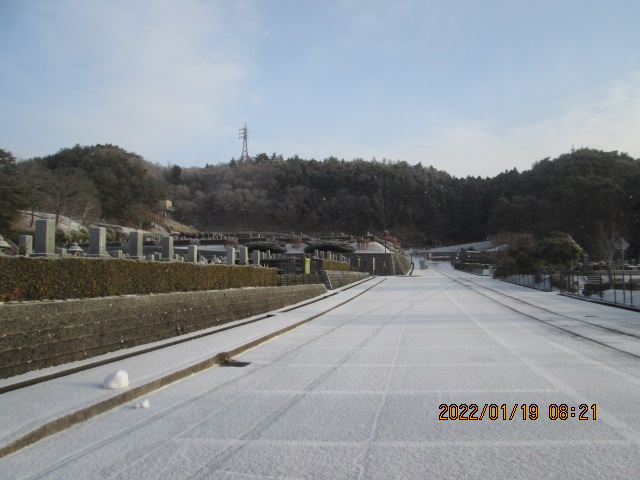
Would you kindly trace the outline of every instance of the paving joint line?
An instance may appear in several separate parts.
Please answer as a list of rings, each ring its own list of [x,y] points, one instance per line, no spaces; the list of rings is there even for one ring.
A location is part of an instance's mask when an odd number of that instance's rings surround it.
[[[321,312],[265,335],[225,352],[220,352],[206,359],[189,366],[156,379],[79,410],[50,421],[38,427],[6,445],[0,448],[0,458],[15,452],[49,436],[53,435],[73,426],[84,422],[99,415],[180,380],[218,365],[222,365],[233,357],[303,325],[352,301],[385,281],[385,278],[354,296]]]

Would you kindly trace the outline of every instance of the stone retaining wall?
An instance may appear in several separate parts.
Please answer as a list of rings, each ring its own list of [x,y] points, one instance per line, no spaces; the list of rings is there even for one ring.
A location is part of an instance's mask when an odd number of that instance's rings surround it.
[[[408,273],[410,269],[410,261],[403,253],[389,252],[387,253],[351,253],[343,255],[351,259],[351,265],[358,265],[358,258],[360,261],[360,270],[366,271],[373,275],[382,276],[404,275]],[[375,259],[375,269],[373,264]]]
[[[364,272],[343,271],[329,270],[321,270],[319,273],[322,280],[327,289],[336,289],[361,280],[367,279],[370,275]]]
[[[252,288],[137,296],[113,297],[66,301],[0,304],[0,378],[5,378],[46,367],[58,365],[197,331],[273,310],[324,294],[327,290],[323,284],[295,286]]]

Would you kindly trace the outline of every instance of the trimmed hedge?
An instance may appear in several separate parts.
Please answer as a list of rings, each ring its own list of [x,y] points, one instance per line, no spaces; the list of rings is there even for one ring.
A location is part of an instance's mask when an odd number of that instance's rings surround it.
[[[249,252],[253,252],[254,250],[258,250],[262,252],[270,251],[272,253],[277,253],[281,254],[286,252],[286,246],[280,242],[270,241],[250,241],[243,244],[248,248]]]
[[[332,260],[328,260],[322,259],[324,260],[320,260],[320,270],[345,271],[350,271],[350,263],[346,262],[341,262]]]
[[[411,265],[409,259],[402,253],[396,253],[398,252],[392,254],[392,258],[394,269],[394,275],[406,275],[410,271]]]
[[[247,287],[278,286],[277,270],[247,266],[215,265],[199,265],[188,263],[155,262],[109,259],[75,258],[51,259],[19,257],[0,257],[0,301],[11,301],[83,298],[124,295],[154,294],[176,292],[216,290]]]

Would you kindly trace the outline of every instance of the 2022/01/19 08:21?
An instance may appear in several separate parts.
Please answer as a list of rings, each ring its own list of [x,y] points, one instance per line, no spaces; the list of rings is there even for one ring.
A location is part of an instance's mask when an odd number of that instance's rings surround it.
[[[515,404],[512,406],[505,404],[485,404],[481,406],[477,404],[452,404],[439,404],[440,411],[439,420],[482,420],[486,419],[493,420],[512,420],[516,419],[529,420],[537,420],[539,417],[539,408],[537,404]],[[577,407],[564,404],[550,404],[548,408],[549,420],[564,420],[576,418],[579,420],[596,420],[597,416],[597,409],[596,404],[591,405],[581,404]]]

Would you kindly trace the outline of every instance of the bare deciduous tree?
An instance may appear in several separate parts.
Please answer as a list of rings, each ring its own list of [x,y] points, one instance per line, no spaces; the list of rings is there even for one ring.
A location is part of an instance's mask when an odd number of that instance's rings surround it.
[[[616,252],[615,240],[620,235],[613,221],[606,223],[601,221],[597,223],[595,238],[595,253],[598,259],[605,262],[607,269],[611,271]]]

